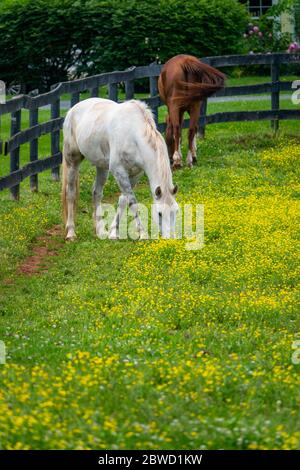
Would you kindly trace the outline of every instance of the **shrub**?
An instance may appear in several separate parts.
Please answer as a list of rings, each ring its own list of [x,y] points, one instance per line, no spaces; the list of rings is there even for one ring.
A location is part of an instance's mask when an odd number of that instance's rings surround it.
[[[91,49],[91,72],[97,72],[103,70],[122,69],[131,65],[144,65],[156,60],[164,62],[169,58],[180,53],[187,53],[198,56],[231,54],[240,52],[242,46],[241,35],[248,21],[248,14],[244,6],[235,0],[160,0],[153,2],[132,0],[125,2],[117,2],[116,8],[112,11],[111,24],[111,32],[99,28]]]
[[[83,62],[82,56],[88,39],[88,30],[83,31],[81,27],[85,19],[86,11],[83,7],[85,2],[74,2],[70,0],[34,0],[6,0],[0,10],[0,34],[1,40],[0,63],[0,77],[9,84],[13,82],[22,83],[24,91],[33,88],[48,89],[50,85],[67,79],[69,68],[81,60]]]
[[[295,0],[295,31],[297,39],[300,40],[300,0]]]
[[[291,39],[291,35],[288,33],[282,33],[278,31],[274,31],[274,26],[272,20],[267,22],[258,22],[257,24],[249,23],[247,31],[244,35],[246,51],[253,53],[265,53],[282,51],[286,51],[290,43]]]
[[[300,0],[280,0],[275,4],[263,15],[259,18],[260,19],[249,24],[246,31],[243,36],[245,41],[245,52],[265,53],[270,52],[285,52],[291,43],[292,37],[290,33],[283,33],[281,30],[281,22],[279,19],[283,13],[288,13],[295,17],[297,23],[297,3],[300,7]]]
[[[126,68],[132,65],[145,65],[157,59],[163,62],[174,55],[181,53],[188,53],[198,56],[239,53],[242,47],[242,34],[248,22],[248,14],[244,6],[236,0],[158,0],[154,3],[143,0],[34,0],[3,0],[0,9],[0,33],[1,37],[0,70],[0,78],[8,83],[15,82],[24,84],[24,88],[30,89],[35,88],[46,89],[52,84],[76,76]]]

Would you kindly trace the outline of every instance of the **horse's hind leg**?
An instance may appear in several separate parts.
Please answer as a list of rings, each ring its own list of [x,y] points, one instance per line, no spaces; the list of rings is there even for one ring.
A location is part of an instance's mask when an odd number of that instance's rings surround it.
[[[80,153],[75,153],[70,151],[70,146],[66,144],[64,145],[63,166],[63,189],[62,194],[63,200],[64,216],[66,231],[66,239],[71,241],[76,238],[75,229],[75,224],[74,219],[79,186],[79,167],[82,157]]]
[[[174,144],[173,127],[169,116],[167,116],[166,123],[166,143],[167,145],[170,162],[172,164],[173,164]]]
[[[189,149],[187,156],[187,165],[192,168],[193,164],[197,162],[197,154],[196,139],[198,126],[198,122],[200,114],[200,103],[195,103],[191,109],[190,110],[190,121],[188,141]]]
[[[74,220],[75,216],[76,202],[78,195],[78,187],[79,165],[73,165],[68,168],[67,187],[66,197],[67,201],[68,215],[66,223],[66,240],[72,241],[76,238],[75,229],[75,222]]]
[[[101,205],[101,201],[103,196],[103,188],[107,180],[108,174],[108,169],[102,169],[96,166],[96,177],[95,182],[93,188],[93,193],[94,217],[96,233],[99,238],[103,238],[105,234],[105,226],[103,218],[103,214]]]
[[[173,167],[174,169],[182,167],[182,158],[180,148],[181,132],[181,128],[183,116],[183,111],[174,106],[170,108],[170,120],[172,124],[174,144],[173,163]]]

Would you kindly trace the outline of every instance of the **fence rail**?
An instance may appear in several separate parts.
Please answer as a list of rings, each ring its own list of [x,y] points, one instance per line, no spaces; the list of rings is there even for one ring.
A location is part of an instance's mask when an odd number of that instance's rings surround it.
[[[61,103],[62,95],[69,94],[71,107],[80,101],[80,94],[89,90],[91,96],[98,96],[100,87],[107,86],[109,98],[118,102],[118,84],[125,84],[125,99],[133,99],[135,94],[134,85],[135,80],[145,78],[149,80],[149,97],[143,99],[152,109],[156,121],[161,132],[165,131],[165,123],[158,123],[158,110],[162,103],[158,94],[157,81],[162,65],[155,63],[148,66],[132,67],[124,71],[111,72],[61,83],[52,87],[49,92],[36,96],[22,95],[0,105],[0,120],[3,115],[10,114],[10,137],[3,143],[0,137],[0,154],[3,150],[5,155],[10,155],[10,174],[0,178],[0,191],[9,188],[13,199],[19,200],[20,188],[20,183],[26,178],[30,177],[30,187],[32,191],[38,191],[38,173],[51,169],[53,178],[59,180],[59,167],[62,157],[59,146],[60,140],[60,133],[64,119],[61,115]],[[275,132],[278,128],[280,120],[300,119],[300,110],[281,110],[279,98],[282,91],[290,91],[292,87],[292,82],[280,82],[280,64],[300,64],[300,54],[261,54],[209,57],[203,58],[202,61],[218,68],[223,67],[258,65],[266,65],[270,66],[271,81],[263,84],[227,87],[219,91],[215,96],[224,97],[269,93],[271,94],[271,109],[266,111],[251,111],[223,112],[207,115],[207,101],[203,102],[199,126],[201,135],[204,136],[206,124],[232,122],[270,120]],[[39,137],[51,134],[51,155],[46,158],[39,159]],[[30,143],[29,158],[29,163],[20,168],[20,149],[25,143]],[[51,119],[46,122],[39,123],[39,110],[45,106],[50,106],[51,114]],[[22,110],[29,110],[29,127],[21,131],[21,124]],[[188,119],[183,125],[188,128]]]

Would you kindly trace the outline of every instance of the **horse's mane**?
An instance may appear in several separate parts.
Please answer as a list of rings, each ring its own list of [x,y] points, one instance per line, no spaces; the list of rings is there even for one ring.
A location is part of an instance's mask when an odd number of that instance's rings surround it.
[[[226,77],[223,73],[211,66],[202,62],[193,56],[187,56],[184,61],[180,63],[181,71],[182,69],[184,80],[179,80],[176,84],[176,93],[173,99],[180,105],[189,105],[195,101],[199,101],[210,96],[219,90],[224,87]]]
[[[162,178],[162,180],[168,187],[170,190],[172,187],[172,176],[168,154],[167,148],[164,140],[161,134],[157,129],[153,114],[150,108],[143,101],[134,100],[134,102],[139,108],[143,115],[145,124],[145,133],[144,135],[147,141],[154,151],[155,151],[160,164],[160,175]]]

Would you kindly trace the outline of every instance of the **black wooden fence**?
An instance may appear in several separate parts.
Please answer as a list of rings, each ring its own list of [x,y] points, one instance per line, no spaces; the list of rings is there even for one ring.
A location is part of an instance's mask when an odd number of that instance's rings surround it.
[[[162,133],[165,129],[165,123],[158,121],[158,108],[163,104],[158,95],[157,80],[162,66],[155,63],[148,66],[134,67],[124,71],[101,74],[68,82],[64,82],[52,87],[50,92],[36,96],[21,95],[8,101],[4,104],[0,104],[0,116],[10,114],[10,137],[4,144],[0,139],[0,152],[10,156],[10,173],[6,176],[0,178],[0,191],[9,188],[13,199],[19,200],[20,184],[25,178],[30,177],[30,187],[32,191],[38,191],[38,173],[51,169],[53,178],[59,181],[59,167],[62,157],[60,149],[60,132],[64,120],[60,112],[60,105],[63,94],[70,94],[71,107],[80,100],[80,93],[88,91],[92,97],[98,96],[100,86],[108,86],[108,95],[111,100],[118,101],[118,84],[124,83],[126,99],[134,98],[134,81],[138,79],[149,78],[150,97],[143,99],[152,108],[158,127]],[[245,86],[226,87],[215,96],[234,96],[267,93],[271,93],[271,109],[262,111],[249,111],[223,112],[207,115],[207,102],[203,103],[199,126],[203,137],[206,124],[246,121],[270,120],[274,131],[278,130],[279,120],[293,120],[300,119],[300,109],[290,110],[280,110],[280,91],[292,91],[292,82],[280,82],[280,64],[300,64],[300,54],[261,54],[209,57],[201,60],[217,68],[236,66],[263,65],[269,65],[271,70],[269,83]],[[39,137],[46,134],[51,134],[51,156],[39,159]],[[20,168],[20,147],[28,142],[30,146],[29,163]],[[39,124],[39,108],[50,104],[51,112],[51,120]],[[21,113],[23,109],[29,110],[29,128],[21,131]],[[184,120],[184,127],[188,127],[188,120]]]

